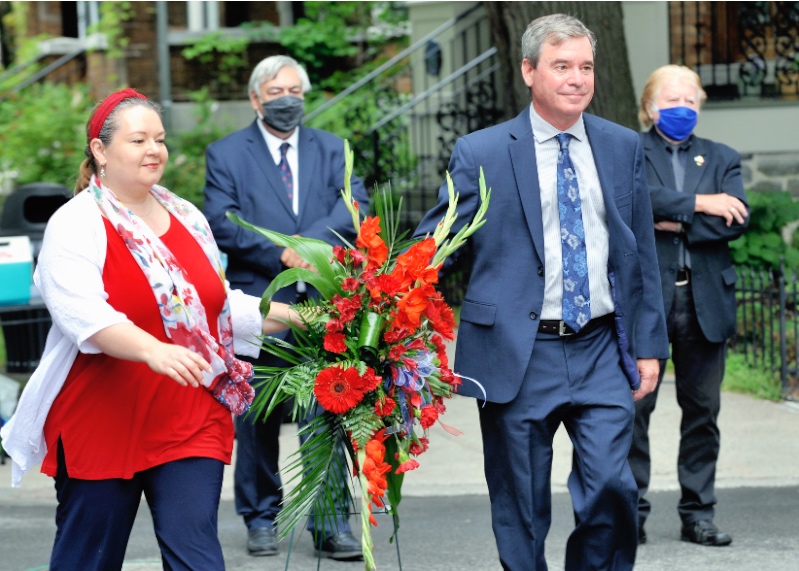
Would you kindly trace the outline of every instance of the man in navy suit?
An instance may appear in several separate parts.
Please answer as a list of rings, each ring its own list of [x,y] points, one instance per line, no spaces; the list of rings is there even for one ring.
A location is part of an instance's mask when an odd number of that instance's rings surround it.
[[[460,138],[448,166],[460,198],[455,232],[472,217],[479,203],[478,178],[481,166],[492,192],[486,223],[473,237],[474,264],[462,307],[454,370],[481,383],[464,380],[460,393],[481,399],[478,403],[494,532],[502,568],[515,571],[547,569],[544,546],[551,519],[551,472],[553,436],[563,423],[575,448],[569,484],[576,523],[566,549],[565,568],[569,571],[632,569],[637,545],[636,484],[626,459],[633,431],[634,401],[653,391],[658,377],[658,360],[667,356],[668,347],[641,144],[635,132],[583,112],[594,94],[594,34],[575,18],[557,13],[532,21],[522,39],[522,74],[532,96],[532,105],[511,121]],[[585,250],[588,279],[580,299],[573,297],[575,277],[586,278],[561,254]],[[442,187],[438,204],[424,219],[415,234],[430,233],[446,208],[446,189]],[[558,188],[573,204],[579,195],[581,220],[567,219]],[[573,326],[574,307],[583,314]]]
[[[344,188],[344,140],[325,131],[299,126],[304,112],[304,94],[312,88],[306,72],[294,59],[284,56],[272,56],[261,61],[252,72],[248,89],[250,101],[257,118],[251,125],[209,145],[206,152],[207,165],[204,210],[220,249],[228,255],[227,277],[233,287],[259,297],[279,273],[290,267],[311,267],[290,248],[278,247],[264,238],[229,221],[224,214],[231,210],[250,223],[285,234],[314,238],[333,244],[342,244],[339,235],[350,241],[355,239],[352,219],[339,192]],[[274,523],[282,497],[278,471],[279,437],[281,414],[275,412],[264,422],[249,417],[236,419],[237,452],[235,471],[235,506],[248,528],[248,551],[254,555],[272,555],[278,552]],[[361,547],[350,531],[347,515],[339,515],[335,524],[327,524],[325,533],[309,524],[309,530],[316,535],[322,554],[335,559],[358,559],[362,557]],[[297,288],[283,288],[273,298],[290,304],[305,299],[308,293],[303,283]],[[355,176],[351,181],[354,196],[365,213],[368,207],[368,197],[362,182]],[[282,363],[263,353],[254,365],[274,365]],[[341,514],[348,512],[348,506],[341,501]]]
[[[656,243],[668,333],[672,348],[677,399],[682,412],[678,473],[681,490],[678,512],[682,521],[681,539],[702,545],[725,546],[732,542],[732,536],[717,529],[713,522],[715,502],[714,487],[717,460],[720,449],[720,434],[717,420],[720,409],[720,394],[726,359],[726,340],[735,333],[736,315],[735,284],[737,277],[727,242],[740,237],[748,225],[748,209],[742,183],[739,153],[727,146],[693,135],[701,104],[706,98],[699,76],[686,66],[668,65],[655,70],[647,81],[641,100],[639,119],[649,130],[641,134],[656,231]],[[629,460],[639,488],[639,543],[646,542],[644,524],[651,510],[651,503],[644,497],[649,487],[651,466],[648,434],[649,420],[656,403],[657,390],[637,403],[634,436]],[[661,361],[661,380],[666,363]]]

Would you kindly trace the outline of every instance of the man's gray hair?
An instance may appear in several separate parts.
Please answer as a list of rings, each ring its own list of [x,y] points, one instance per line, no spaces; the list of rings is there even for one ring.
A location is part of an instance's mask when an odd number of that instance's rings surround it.
[[[261,85],[265,82],[274,79],[283,67],[293,67],[297,72],[302,84],[303,93],[308,93],[311,89],[311,84],[306,71],[297,61],[288,56],[277,55],[268,57],[259,62],[253,70],[250,77],[248,88],[248,96],[254,92],[259,95]]]
[[[585,37],[589,39],[594,57],[596,53],[596,36],[581,21],[574,17],[564,14],[552,14],[537,18],[528,25],[521,39],[521,45],[522,57],[529,60],[534,68],[537,67],[545,42],[557,46],[568,39]]]

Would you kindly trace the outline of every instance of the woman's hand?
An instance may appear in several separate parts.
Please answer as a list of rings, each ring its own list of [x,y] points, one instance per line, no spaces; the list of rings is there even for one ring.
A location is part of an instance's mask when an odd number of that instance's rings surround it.
[[[110,356],[134,362],[144,362],[156,373],[165,375],[181,385],[197,387],[203,382],[202,371],[213,372],[207,361],[198,354],[182,346],[162,342],[147,332],[129,322],[112,325],[99,331],[89,338],[102,352]]]
[[[145,362],[154,372],[168,376],[182,386],[190,385],[195,388],[199,387],[203,381],[203,370],[210,373],[212,369],[207,361],[197,353],[182,346],[160,342],[149,350],[145,358]]]

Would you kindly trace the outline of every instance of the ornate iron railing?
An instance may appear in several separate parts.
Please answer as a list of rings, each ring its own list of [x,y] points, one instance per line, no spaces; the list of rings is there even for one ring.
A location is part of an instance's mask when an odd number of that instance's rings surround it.
[[[498,64],[495,50],[490,44],[490,31],[479,2],[415,42],[390,60],[306,117],[305,124],[335,132],[349,139],[355,154],[356,173],[363,178],[368,188],[390,182],[393,195],[403,198],[403,226],[412,229],[435,202],[455,141],[458,137],[495,123],[499,117],[496,88]]]
[[[769,99],[799,99],[799,2],[677,2],[671,1],[670,6],[671,62],[691,67],[698,72],[710,100]]]
[[[786,268],[781,260],[779,267],[770,271],[743,267],[738,268],[738,281],[736,285],[737,307],[737,333],[731,341],[731,346],[735,351],[744,355],[746,362],[756,368],[773,372],[779,375],[784,396],[789,397],[799,395],[799,276],[795,270]]]

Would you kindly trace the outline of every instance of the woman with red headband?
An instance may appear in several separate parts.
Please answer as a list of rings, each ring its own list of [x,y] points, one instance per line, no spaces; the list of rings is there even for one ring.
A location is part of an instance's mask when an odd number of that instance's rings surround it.
[[[257,335],[286,328],[284,322],[299,317],[284,304],[273,304],[268,318],[262,320],[258,308],[260,299],[227,289],[217,247],[204,217],[195,207],[158,185],[168,157],[159,106],[130,88],[109,95],[96,109],[87,125],[87,158],[81,166],[74,198],[53,215],[48,224],[34,278],[54,322],[40,364],[25,388],[16,413],[3,429],[3,444],[14,462],[12,483],[17,486],[23,473],[42,460],[42,472],[55,478],[58,502],[57,531],[49,569],[120,570],[142,492],[150,507],[165,569],[224,569],[224,563],[217,535],[217,516],[224,464],[230,463],[233,444],[232,414],[246,413],[253,398],[251,366],[233,355],[258,355]]]

